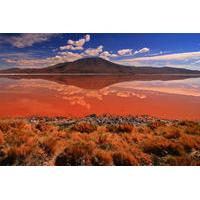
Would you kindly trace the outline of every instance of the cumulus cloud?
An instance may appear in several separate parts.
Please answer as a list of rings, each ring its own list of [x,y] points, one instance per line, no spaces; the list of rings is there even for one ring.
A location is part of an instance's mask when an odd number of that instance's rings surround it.
[[[109,60],[111,58],[118,57],[118,55],[117,54],[113,54],[107,51],[105,51],[99,54],[101,55],[98,55],[102,58]]]
[[[133,49],[122,49],[117,51],[118,55],[122,56],[126,56],[135,55],[136,54],[149,52],[150,50],[150,49],[146,47],[144,48],[143,48],[137,51],[133,52]]]
[[[62,46],[61,45],[60,50],[83,50],[83,47],[85,43],[90,41],[90,35],[88,34],[83,37],[85,38],[82,38],[76,41],[74,41],[70,39],[67,41],[67,45],[66,46]]]
[[[65,46],[60,47],[60,50],[83,50],[83,48],[84,47],[80,46],[67,45]]]
[[[67,44],[72,45],[76,47],[81,47],[85,44],[86,40],[84,39],[79,39],[78,41],[68,40]]]
[[[15,36],[7,37],[5,41],[9,43],[13,46],[18,48],[22,48],[31,46],[36,43],[40,43],[48,40],[57,34],[36,33],[32,34],[28,33],[29,34],[22,34],[18,36]]]
[[[3,61],[10,64],[14,64],[17,67],[22,68],[24,67],[29,68],[40,68],[45,67],[56,64],[66,62],[71,62],[76,60],[79,59],[90,56],[98,56],[105,59],[110,60],[108,59],[113,58],[118,56],[117,54],[113,54],[107,51],[103,51],[103,46],[99,46],[96,48],[90,48],[81,53],[76,53],[68,51],[62,51],[58,52],[56,56],[49,57],[45,58],[38,58],[24,57],[22,60],[21,57],[9,58],[4,58]]]
[[[139,50],[134,52],[134,54],[145,53],[150,51],[150,49],[145,47],[146,48],[143,48]]]
[[[70,61],[70,62],[81,58],[83,57],[83,55],[78,53],[68,52],[61,52],[58,54],[60,54],[62,58],[65,62]]]
[[[5,59],[4,61],[8,63],[14,64],[19,67],[20,67],[24,68],[22,67],[26,66],[26,68],[40,68],[45,67],[51,65],[58,64],[56,63],[70,62],[74,61],[83,57],[83,55],[78,53],[68,52],[59,52],[59,54],[55,56],[42,59],[32,58],[34,59]]]
[[[132,49],[120,49],[122,50],[118,50],[117,53],[121,56],[125,56],[132,55],[133,54],[132,50],[133,51]]]
[[[89,48],[84,51],[85,55],[88,56],[99,56],[100,53],[103,52],[103,46],[101,45],[96,48]]]
[[[100,56],[113,57],[117,57],[119,55],[110,53],[107,51],[105,51],[101,53]]]

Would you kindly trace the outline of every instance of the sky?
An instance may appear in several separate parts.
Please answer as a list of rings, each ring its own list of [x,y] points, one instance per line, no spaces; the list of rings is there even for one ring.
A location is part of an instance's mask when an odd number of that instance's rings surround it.
[[[15,67],[22,68],[38,68],[45,67],[64,62],[68,62],[87,57],[100,57],[120,64],[134,66],[146,66],[161,67],[165,66],[191,69],[196,70],[200,70],[200,34],[181,34],[177,33],[167,34],[156,33],[158,34],[142,33],[133,34],[109,33],[77,33],[27,33],[17,34],[0,34],[0,69],[11,68]]]

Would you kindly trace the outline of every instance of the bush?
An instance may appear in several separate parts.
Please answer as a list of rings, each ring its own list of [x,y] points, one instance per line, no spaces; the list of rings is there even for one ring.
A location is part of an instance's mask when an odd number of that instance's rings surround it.
[[[91,165],[91,155],[94,148],[94,144],[90,143],[83,142],[81,143],[74,143],[67,145],[69,146],[65,148],[64,152],[63,152],[59,155],[57,157],[55,161],[55,165],[60,166],[72,166],[87,165]]]
[[[138,161],[137,160],[134,156],[129,153],[123,152],[116,152],[115,154],[114,152],[112,156],[114,165],[119,166],[130,166],[139,165]]]
[[[50,137],[49,139],[48,137],[46,138],[41,142],[40,141],[40,146],[44,151],[47,155],[50,155],[48,156],[55,154],[56,151],[58,147],[57,144],[57,139],[55,138]]]
[[[152,130],[156,129],[161,126],[165,125],[165,123],[159,120],[156,121],[152,122],[151,121],[148,125],[148,127],[152,129]]]
[[[27,127],[29,125],[24,121],[26,120],[22,120],[15,119],[11,120],[1,120],[0,123],[0,130],[5,133],[6,133],[11,130],[16,129],[23,129]]]
[[[184,136],[180,137],[179,141],[178,141],[180,145],[182,145],[187,153],[190,153],[193,149],[200,150],[200,137],[198,136],[186,135],[182,135]]]
[[[92,165],[97,166],[102,166],[113,165],[112,157],[110,152],[104,151],[100,149],[99,149],[95,150],[95,151],[92,157]]]
[[[193,135],[200,135],[200,124],[199,122],[189,121],[182,121],[177,124],[180,126],[182,126],[183,129],[186,134]]]
[[[163,136],[168,139],[178,139],[181,135],[180,130],[178,128],[171,126],[172,127],[167,127],[166,126],[165,131],[163,135]]]
[[[18,157],[14,154],[10,154],[6,155],[2,158],[0,158],[0,166],[10,166],[15,165],[17,158]]]
[[[13,119],[7,120],[0,120],[0,165],[88,165],[95,165],[99,166],[106,165],[200,165],[200,145],[199,124],[195,122],[185,122],[180,124],[176,121],[171,121],[165,124],[162,123],[154,124],[151,128],[144,124],[135,126],[130,124],[115,124],[108,126],[97,126],[87,122],[83,121],[75,123],[71,129],[61,130],[54,124],[47,123],[41,120],[31,123],[25,120]],[[124,133],[122,134],[113,134],[115,133]]]
[[[169,154],[170,155],[178,156],[182,154],[183,153],[183,149],[181,145],[175,143],[167,140],[161,137],[157,137],[157,138],[150,139],[145,141],[143,144],[143,149],[145,153],[149,153],[154,154],[158,156],[165,156]]]
[[[122,133],[127,132],[128,133],[132,132],[132,131],[134,127],[133,125],[129,124],[120,124],[118,125],[109,125],[108,124],[107,129],[109,132]]]
[[[200,165],[200,161],[196,161],[191,158],[192,157],[186,156],[181,156],[177,157],[171,157],[167,158],[165,162],[167,164],[165,165],[174,166],[198,166]]]
[[[0,146],[4,141],[4,139],[2,131],[0,129]]]
[[[93,124],[86,122],[81,122],[79,123],[78,123],[72,126],[71,130],[76,131],[83,133],[89,133],[97,130],[97,126]]]

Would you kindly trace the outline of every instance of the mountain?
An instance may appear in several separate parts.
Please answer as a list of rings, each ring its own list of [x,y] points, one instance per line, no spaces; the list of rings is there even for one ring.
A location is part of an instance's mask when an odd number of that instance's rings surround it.
[[[18,74],[22,73],[31,74],[64,74],[62,73],[69,74],[122,74],[199,74],[200,76],[200,71],[191,70],[179,68],[163,67],[159,68],[151,67],[142,67],[126,66],[120,65],[97,57],[94,57],[90,58],[85,58],[81,59],[71,62],[67,62],[58,64],[48,67],[38,69],[34,68],[30,69],[25,69],[13,68],[4,70],[0,70],[0,73],[3,74],[17,73]]]

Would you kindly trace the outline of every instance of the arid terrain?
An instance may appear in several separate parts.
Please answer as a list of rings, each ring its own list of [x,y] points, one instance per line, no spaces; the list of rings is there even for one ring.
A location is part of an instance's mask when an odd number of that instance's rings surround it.
[[[13,118],[2,118],[0,121],[0,165],[6,166],[15,165],[35,165],[33,166],[48,165],[66,166],[71,165],[118,165],[126,166],[132,165],[136,166],[147,165],[200,165],[200,122],[175,120],[167,120],[146,116],[117,116],[105,115],[97,116],[95,114],[82,118],[45,117]]]

